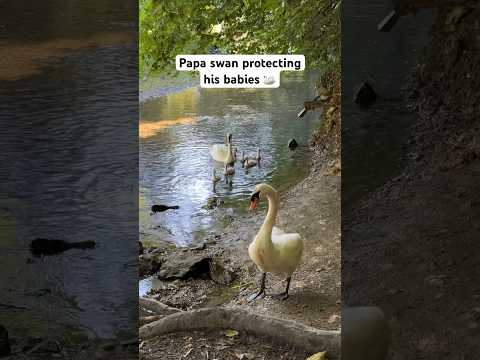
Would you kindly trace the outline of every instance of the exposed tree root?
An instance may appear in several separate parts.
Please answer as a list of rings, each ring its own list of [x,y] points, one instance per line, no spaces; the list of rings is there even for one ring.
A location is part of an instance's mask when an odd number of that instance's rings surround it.
[[[140,297],[139,300],[139,306],[141,311],[150,315],[168,315],[183,311],[177,308],[172,307],[153,299]]]
[[[142,326],[149,323],[159,320],[165,316],[162,315],[152,315],[154,316],[150,316],[140,317],[139,320],[139,326]]]
[[[272,339],[272,341],[303,349],[311,353],[326,351],[331,358],[339,357],[340,351],[340,331],[319,330],[290,320],[284,320],[257,314],[238,308],[215,307],[175,313],[158,320],[142,326],[139,331],[139,335],[142,340],[171,333],[185,331],[234,329],[238,331],[244,331],[255,335]]]

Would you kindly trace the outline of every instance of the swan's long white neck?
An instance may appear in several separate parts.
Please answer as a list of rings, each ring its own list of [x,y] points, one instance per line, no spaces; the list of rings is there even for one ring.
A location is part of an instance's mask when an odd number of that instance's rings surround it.
[[[234,158],[232,149],[232,145],[230,142],[227,149],[228,151],[226,162],[227,164],[234,160]]]
[[[268,200],[268,211],[265,219],[258,233],[266,232],[270,236],[266,237],[263,237],[263,239],[268,239],[269,242],[271,242],[271,237],[273,226],[274,226],[278,210],[279,197],[277,193],[269,192],[265,194]]]

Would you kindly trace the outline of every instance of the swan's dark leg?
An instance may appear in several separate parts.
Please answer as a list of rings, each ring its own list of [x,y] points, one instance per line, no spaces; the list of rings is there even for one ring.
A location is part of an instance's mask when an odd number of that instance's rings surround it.
[[[285,292],[273,295],[272,296],[279,299],[284,300],[286,300],[289,296],[289,289],[291,280],[291,276],[290,276],[286,278],[287,282],[287,283]]]
[[[264,272],[263,271],[260,286],[260,288],[258,292],[251,295],[248,299],[249,302],[251,302],[255,300],[259,297],[263,297],[265,294],[265,289],[266,273]]]

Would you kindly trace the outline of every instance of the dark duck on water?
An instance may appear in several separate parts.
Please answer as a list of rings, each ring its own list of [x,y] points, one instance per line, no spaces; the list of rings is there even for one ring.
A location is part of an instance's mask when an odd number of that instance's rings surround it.
[[[151,208],[152,213],[164,212],[165,211],[172,209],[179,209],[179,206],[175,206],[159,205],[153,205]]]
[[[30,250],[33,255],[38,256],[48,256],[57,255],[71,249],[93,249],[96,244],[94,241],[68,242],[64,241],[65,240],[51,239],[37,238],[30,243]]]

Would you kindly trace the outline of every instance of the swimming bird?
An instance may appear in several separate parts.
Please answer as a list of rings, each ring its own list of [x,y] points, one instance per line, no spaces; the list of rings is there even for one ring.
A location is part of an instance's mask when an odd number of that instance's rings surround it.
[[[248,300],[252,301],[260,296],[265,295],[265,282],[267,273],[278,275],[285,275],[287,283],[285,292],[274,296],[284,299],[288,298],[288,293],[292,275],[298,266],[303,252],[303,238],[297,233],[287,233],[274,226],[280,201],[278,193],[273,187],[265,183],[256,186],[250,198],[250,210],[254,210],[262,197],[268,199],[268,211],[265,219],[256,236],[249,246],[248,251],[249,255],[252,260],[262,272],[262,277],[259,291]]]
[[[30,250],[33,255],[38,256],[46,256],[57,255],[65,251],[72,249],[82,249],[82,250],[95,248],[96,243],[93,241],[67,242],[63,240],[53,239],[37,238],[30,243]]]
[[[163,212],[172,209],[179,209],[179,206],[175,206],[159,205],[153,205],[151,208],[152,213]]]
[[[244,158],[244,163],[243,167],[248,171],[248,169],[253,167],[257,165],[257,160],[251,159],[250,160],[248,156]]]
[[[234,163],[234,153],[232,141],[232,134],[227,134],[226,139],[226,144],[215,144],[211,145],[209,149],[211,157],[216,161],[226,163],[230,165]]]
[[[298,143],[297,142],[293,137],[290,141],[289,139],[288,146],[290,150],[294,150],[298,147]]]
[[[224,173],[225,177],[229,176],[233,176],[235,173],[235,168],[233,166],[231,167],[227,164],[225,164],[225,168]]]
[[[212,180],[213,185],[213,189],[215,192],[216,183],[218,183],[221,179],[221,177],[216,175],[215,169],[213,169]]]
[[[260,148],[257,148],[257,152],[256,159],[259,164],[261,159]]]

